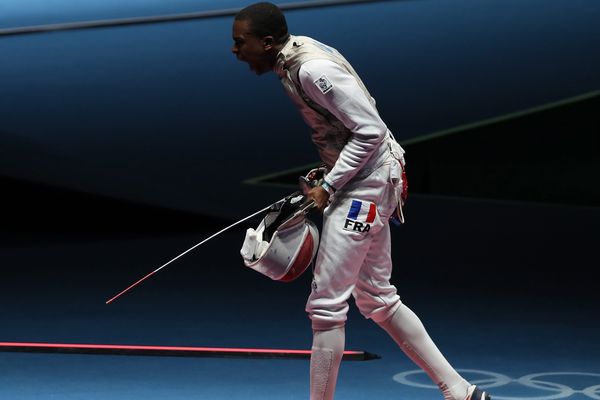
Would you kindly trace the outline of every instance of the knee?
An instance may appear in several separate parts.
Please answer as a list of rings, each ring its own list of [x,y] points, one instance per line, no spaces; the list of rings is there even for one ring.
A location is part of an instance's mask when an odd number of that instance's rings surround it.
[[[344,327],[347,319],[347,314],[349,307],[346,301],[339,303],[333,303],[323,299],[309,299],[306,307],[306,311],[312,323],[313,330],[318,331],[323,331],[340,328]]]
[[[365,318],[370,319],[377,323],[380,323],[390,318],[398,309],[402,303],[399,296],[394,291],[393,295],[382,296],[380,295],[373,295],[364,291],[357,290],[355,293],[355,300],[360,312]]]
[[[344,328],[347,318],[347,312],[333,312],[326,310],[313,309],[311,310],[307,310],[310,320],[311,318],[312,329],[315,331],[327,331],[342,328]]]

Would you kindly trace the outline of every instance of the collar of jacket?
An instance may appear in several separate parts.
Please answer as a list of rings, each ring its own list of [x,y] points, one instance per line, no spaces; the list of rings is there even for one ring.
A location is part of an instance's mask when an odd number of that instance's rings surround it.
[[[273,70],[278,75],[280,79],[287,76],[288,62],[288,58],[285,54],[289,54],[289,49],[294,46],[298,46],[302,45],[302,41],[301,43],[296,36],[290,35],[290,36],[280,51],[277,55],[276,61]]]

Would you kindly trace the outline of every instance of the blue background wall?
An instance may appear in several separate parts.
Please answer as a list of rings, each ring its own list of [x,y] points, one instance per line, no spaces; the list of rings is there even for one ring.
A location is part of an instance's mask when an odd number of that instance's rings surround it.
[[[231,55],[231,17],[184,22],[0,37],[0,175],[204,214],[237,217],[278,199],[286,190],[242,185],[244,179],[318,161],[307,131],[274,75],[256,77]],[[392,1],[287,12],[288,23],[292,33],[310,35],[341,50],[354,65],[377,100],[381,115],[400,141],[409,138],[589,92],[600,88],[600,3],[592,0],[490,0],[426,0],[422,1]],[[62,22],[176,13],[245,6],[247,1],[129,1],[75,2],[60,1],[4,1],[0,6],[0,28]],[[509,147],[520,143],[498,143]]]

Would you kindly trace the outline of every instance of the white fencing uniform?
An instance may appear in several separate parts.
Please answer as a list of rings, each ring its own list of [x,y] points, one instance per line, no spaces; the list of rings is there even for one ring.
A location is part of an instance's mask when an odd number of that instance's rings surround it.
[[[363,315],[378,322],[389,318],[401,303],[394,286],[389,283],[392,267],[390,250],[391,246],[388,220],[397,205],[396,191],[401,182],[391,183],[391,176],[394,172],[399,177],[399,163],[391,157],[367,177],[353,179],[335,193],[330,205],[325,209],[321,245],[316,261],[313,288],[307,304],[307,310],[312,320],[313,328],[317,330],[329,329],[344,326],[348,309],[347,300],[351,293],[355,295],[356,303]]]
[[[397,205],[398,195],[402,185],[400,161],[393,158],[390,149],[393,139],[375,108],[375,102],[350,65],[337,51],[310,38],[292,36],[279,54],[277,71],[287,92],[298,106],[305,120],[313,130],[313,138],[323,161],[331,169],[324,180],[337,190],[325,212],[321,243],[316,262],[313,290],[306,307],[315,329],[322,330],[343,326],[348,308],[346,301],[353,291],[362,314],[377,321],[385,319],[395,311],[400,301],[395,289],[389,282],[391,272],[390,239],[388,220]]]
[[[413,360],[426,371],[439,386],[447,400],[462,400],[466,398],[468,384],[447,362],[432,342],[418,318],[401,302],[394,286],[389,283],[392,268],[389,219],[398,205],[402,186],[403,151],[393,138],[376,109],[375,102],[354,70],[343,56],[333,49],[308,37],[291,36],[278,55],[275,69],[286,91],[298,107],[304,119],[313,130],[312,138],[324,163],[330,168],[324,182],[336,190],[324,212],[324,218],[320,247],[316,261],[312,291],[306,306],[314,331],[311,361],[311,400],[328,400],[333,398],[339,365],[344,347],[344,329],[348,308],[347,298],[353,295],[361,313],[381,325]]]

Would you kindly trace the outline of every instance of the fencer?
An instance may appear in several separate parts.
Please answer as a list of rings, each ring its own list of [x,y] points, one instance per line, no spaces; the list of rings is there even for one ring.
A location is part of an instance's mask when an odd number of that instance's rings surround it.
[[[325,213],[319,250],[317,254],[311,293],[306,304],[306,310],[312,322],[313,338],[310,368],[310,400],[333,400],[345,339],[345,326],[349,297],[353,295],[361,313],[381,326],[410,358],[427,373],[440,389],[445,400],[489,400],[491,396],[463,378],[446,360],[429,336],[419,318],[402,302],[390,280],[392,267],[389,219],[404,219],[400,213],[407,188],[404,153],[379,115],[374,100],[350,63],[335,49],[308,37],[289,35],[285,18],[279,7],[269,3],[256,3],[245,8],[236,15],[233,25],[233,53],[239,60],[247,63],[256,74],[275,72],[312,132],[312,139],[328,172],[322,184],[310,190],[307,196]]]

